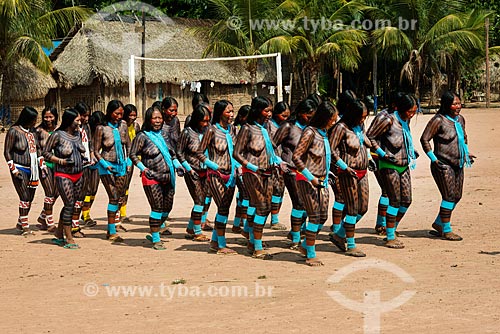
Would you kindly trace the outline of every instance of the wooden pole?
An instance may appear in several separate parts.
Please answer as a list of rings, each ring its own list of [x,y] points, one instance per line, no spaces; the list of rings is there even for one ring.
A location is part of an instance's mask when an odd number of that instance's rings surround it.
[[[489,18],[486,18],[485,20],[486,40],[485,44],[486,58],[486,108],[490,108],[490,103],[491,99],[490,92],[490,74],[489,53]]]
[[[144,114],[147,108],[146,105],[147,105],[146,96],[146,87],[145,66],[145,61],[143,58],[141,61],[141,75],[142,97],[142,115],[144,120]],[[141,57],[145,57],[146,35],[145,13],[143,9],[142,14],[142,46]]]
[[[378,88],[377,86],[378,82],[378,71],[377,73],[378,66],[377,51],[378,50],[374,49],[373,62],[373,90],[374,110],[374,114],[377,114],[378,102]]]

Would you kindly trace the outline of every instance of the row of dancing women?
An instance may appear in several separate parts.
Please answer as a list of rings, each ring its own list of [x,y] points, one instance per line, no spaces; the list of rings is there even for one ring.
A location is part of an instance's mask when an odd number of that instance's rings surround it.
[[[257,259],[272,259],[263,242],[264,227],[270,215],[271,228],[277,230],[288,229],[278,218],[286,186],[292,203],[289,234],[290,248],[299,251],[310,266],[324,265],[315,252],[316,237],[328,219],[329,186],[336,197],[332,210],[333,222],[329,236],[331,242],[344,254],[356,257],[367,256],[355,242],[355,227],[367,211],[369,190],[367,170],[374,172],[381,190],[375,232],[386,237],[385,245],[390,248],[405,248],[396,231],[412,201],[411,172],[419,155],[415,148],[409,124],[417,109],[416,99],[410,94],[393,94],[390,107],[376,115],[366,131],[364,124],[368,112],[364,103],[351,91],[344,91],[335,105],[315,95],[300,102],[292,113],[284,101],[274,105],[267,97],[254,97],[250,105],[241,107],[235,120],[233,104],[226,100],[218,100],[212,109],[204,94],[196,94],[193,100],[193,111],[188,117],[182,132],[177,114],[178,102],[171,96],[145,110],[142,128],[136,124],[137,108],[114,100],[108,103],[105,114],[96,111],[91,115],[84,102],[65,110],[57,128],[58,112],[51,107],[42,111],[42,124],[34,129],[38,113],[31,107],[24,108],[18,120],[7,134],[4,152],[20,202],[17,229],[24,235],[32,234],[28,221],[28,214],[39,179],[45,191],[44,207],[38,219],[39,228],[55,233],[54,243],[69,249],[80,248],[73,238],[84,237],[80,224],[90,228],[97,223],[89,215],[100,179],[108,196],[106,238],[112,242],[123,242],[121,232],[127,229],[121,224],[126,218],[126,203],[134,165],[139,169],[143,188],[151,209],[149,217],[150,233],[147,237],[155,250],[165,250],[161,237],[172,233],[165,223],[173,206],[177,177],[183,177],[194,203],[186,230],[186,237],[197,242],[209,242],[209,250],[222,255],[237,254],[227,243],[225,235],[229,212],[236,191],[236,213],[231,231],[246,237],[248,251]],[[469,153],[460,100],[456,94],[447,91],[442,97],[440,110],[428,123],[420,139],[423,150],[431,161],[431,173],[443,198],[431,234],[449,240],[458,241],[462,238],[451,230],[451,215],[462,195],[464,168],[471,165],[475,157]],[[56,228],[52,211],[55,200],[59,195],[64,203]],[[212,199],[217,207],[213,229],[206,218]],[[211,237],[203,234],[211,230]]]

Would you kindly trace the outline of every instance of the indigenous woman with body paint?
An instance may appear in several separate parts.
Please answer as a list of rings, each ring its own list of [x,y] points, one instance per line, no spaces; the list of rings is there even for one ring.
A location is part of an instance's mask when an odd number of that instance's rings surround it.
[[[324,264],[317,258],[315,250],[315,244],[316,236],[321,230],[328,217],[328,209],[329,199],[328,182],[331,159],[331,151],[327,131],[335,124],[338,114],[334,106],[329,102],[322,102],[317,109],[308,126],[303,132],[292,158],[294,163],[297,168],[297,187],[301,198],[309,218],[306,228],[306,237],[302,243],[301,250],[306,256],[306,264],[313,266],[320,266]]]
[[[97,160],[94,154],[93,158],[95,159],[95,164],[91,164],[87,167],[84,168],[84,174],[87,173],[86,186],[84,189],[84,194],[85,196],[82,208],[82,214],[81,218],[83,221],[86,228],[95,226],[98,223],[90,217],[90,210],[96,196],[99,184],[99,176]],[[97,126],[106,124],[105,118],[105,114],[100,111],[93,112],[88,121],[91,134],[95,134]],[[93,140],[90,141],[93,147]]]
[[[411,178],[410,170],[416,168],[416,153],[414,149],[412,137],[409,126],[410,119],[415,115],[417,108],[416,100],[413,96],[406,94],[400,97],[396,103],[398,109],[391,114],[386,113],[385,116],[379,116],[376,123],[372,123],[367,135],[371,142],[373,151],[378,155],[379,159],[378,163],[379,175],[389,198],[389,203],[386,214],[386,233],[387,237],[386,246],[390,248],[404,248],[404,244],[397,238],[395,233],[398,225],[408,209],[412,200]]]
[[[284,182],[284,178],[281,172],[276,169],[273,175],[273,191],[271,209],[271,229],[276,230],[286,230],[287,226],[279,222],[279,213],[282,203],[285,186]],[[273,109],[271,120],[267,122],[267,131],[272,139],[275,135],[280,126],[290,117],[290,106],[285,102],[279,102]],[[281,149],[278,147],[276,151],[277,156],[281,157],[282,153]]]
[[[127,178],[127,173],[132,166],[127,166],[127,159],[130,148],[130,140],[126,123],[122,121],[123,113],[123,104],[117,100],[113,100],[108,103],[106,111],[106,120],[107,124],[98,126],[93,137],[95,158],[98,160],[98,167],[100,178],[106,190],[109,200],[107,210],[107,218],[108,222],[107,231],[107,238],[112,242],[122,242],[123,238],[118,235],[116,228],[116,217],[120,203],[123,203]]]
[[[255,208],[249,207],[249,195],[242,178],[242,170],[240,165],[236,170],[237,171],[236,178],[236,184],[238,191],[236,198],[237,202],[235,216],[233,223],[232,232],[242,234],[248,241],[249,237],[249,228],[248,219],[249,211],[252,218],[255,212]],[[237,134],[238,134],[242,127],[246,122],[249,113],[251,109],[251,105],[242,105],[238,111],[234,124]],[[236,136],[236,140],[238,140],[238,136]],[[244,228],[240,228],[242,224]]]
[[[177,149],[177,145],[180,135],[180,124],[179,120],[177,116],[178,110],[178,103],[175,98],[168,96],[161,101],[161,104],[158,101],[153,104],[153,108],[157,108],[159,104],[160,104],[161,111],[163,114],[164,121],[163,130],[167,135],[167,143],[175,152]],[[171,235],[172,233],[169,227],[167,227],[167,220],[170,212],[164,212],[162,218],[162,235]]]
[[[83,186],[83,168],[89,161],[85,159],[86,149],[82,143],[82,139],[79,132],[79,128],[81,124],[79,113],[74,109],[67,109],[63,114],[60,127],[50,136],[43,153],[46,160],[55,163],[55,180],[58,191],[63,201],[64,205],[61,211],[57,230],[53,242],[68,249],[76,249],[80,247],[74,242],[72,230],[72,222],[77,201],[82,198]]]
[[[153,249],[158,250],[166,250],[160,238],[160,230],[162,223],[162,217],[164,212],[170,212],[173,203],[173,199],[175,192],[175,171],[182,168],[176,157],[172,148],[167,145],[167,133],[161,130],[164,123],[163,115],[160,111],[150,108],[146,112],[142,130],[137,135],[133,141],[130,155],[131,161],[142,171],[142,182],[145,193],[151,208],[149,220],[151,235],[150,239],[153,244]],[[182,171],[178,173],[182,176]]]
[[[40,154],[33,128],[37,119],[38,113],[33,107],[24,107],[20,114],[18,119],[14,125],[8,131],[5,139],[4,150],[4,156],[8,165],[13,183],[20,200],[19,205],[19,216],[16,228],[24,236],[26,236],[34,234],[30,228],[28,220],[28,216],[39,180],[39,166],[44,174],[47,168]]]
[[[182,132],[178,143],[177,156],[179,161],[186,171],[185,180],[188,189],[194,203],[187,229],[186,230],[188,237],[194,241],[209,241],[210,239],[202,233],[202,229],[201,225],[205,202],[207,182],[207,173],[205,165],[200,163],[197,157],[197,151],[204,133],[210,121],[210,112],[205,105],[200,104],[194,108],[189,122]]]
[[[456,241],[462,240],[462,237],[453,232],[451,224],[451,214],[462,197],[464,176],[464,167],[470,167],[476,157],[469,153],[465,128],[465,119],[460,113],[462,106],[459,97],[455,94],[451,92],[445,92],[441,98],[441,105],[438,112],[428,123],[420,139],[423,148],[427,155],[431,161],[431,172],[441,194],[442,200],[438,216],[432,226],[435,231],[430,231],[434,234],[442,237],[447,240]],[[432,139],[433,143],[433,151],[430,143]]]
[[[53,208],[55,201],[58,196],[54,176],[54,163],[48,161],[44,162],[47,167],[46,171],[48,176],[40,179],[45,195],[43,208],[38,219],[39,224],[37,226],[41,230],[46,230],[49,232],[54,232],[56,228],[53,216]],[[35,130],[36,137],[41,151],[44,149],[50,136],[55,130],[58,120],[58,113],[56,108],[52,107],[46,107],[42,112],[42,122]]]
[[[253,250],[253,257],[261,259],[270,259],[272,256],[263,250],[262,239],[263,230],[265,222],[271,210],[272,193],[273,189],[272,175],[275,169],[281,165],[282,171],[289,171],[284,162],[276,155],[274,145],[269,133],[265,127],[265,123],[270,120],[272,113],[272,106],[269,100],[263,97],[257,97],[252,100],[250,113],[247,120],[247,124],[243,125],[239,133],[237,143],[234,152],[234,158],[242,165],[243,181],[250,197],[250,206],[256,209],[253,221],[253,239],[252,236],[252,227],[250,224],[250,229],[249,250]]]
[[[178,110],[178,103],[175,98],[171,97],[165,97],[162,102],[161,106],[164,117],[166,127],[169,139],[171,143],[173,149],[176,150],[178,141],[180,136],[180,124],[179,120],[177,116]]]
[[[307,216],[302,200],[299,195],[296,180],[297,169],[292,160],[292,157],[303,131],[309,123],[316,110],[316,106],[314,102],[309,100],[304,100],[297,105],[291,120],[282,123],[274,136],[274,141],[277,147],[281,147],[282,152],[281,156],[282,160],[288,164],[289,168],[289,172],[284,174],[284,183],[288,191],[292,203],[291,220],[291,228],[289,236],[292,242],[290,248],[293,249],[298,249],[300,242],[301,227]]]
[[[79,220],[85,198],[85,195],[87,191],[91,177],[92,172],[91,167],[95,165],[97,161],[96,160],[93,151],[93,147],[91,139],[91,131],[88,122],[90,115],[90,111],[87,105],[82,102],[78,102],[75,106],[74,110],[78,111],[80,118],[80,125],[78,129],[82,144],[85,149],[84,158],[86,162],[83,169],[83,177],[82,175],[83,182],[82,191],[80,192],[81,198],[77,198],[74,209],[72,221],[72,230],[73,236],[79,238],[84,236],[80,226]]]
[[[214,199],[218,209],[215,221],[215,228],[212,234],[210,246],[210,250],[222,255],[236,254],[235,251],[227,247],[225,232],[229,211],[234,194],[236,177],[236,163],[233,157],[234,144],[236,133],[235,127],[231,125],[233,123],[234,113],[232,103],[226,100],[220,100],[215,103],[212,121],[212,125],[208,129],[203,137],[197,152],[198,160],[207,167],[208,186],[213,199]],[[208,149],[208,157],[204,154]]]
[[[389,199],[386,192],[383,179],[382,179],[379,168],[373,172],[381,189],[381,195],[379,199],[378,206],[377,218],[375,226],[375,230],[377,234],[382,235],[386,235],[386,214],[389,203]],[[381,110],[375,117],[372,122],[367,132],[370,132],[372,128],[380,126],[380,123],[386,120],[396,109],[396,103],[404,94],[400,92],[392,92],[390,95],[390,103],[389,108]],[[378,165],[379,158],[380,158],[376,152],[372,151],[371,155],[374,160]],[[380,147],[380,142],[377,141],[377,142]]]
[[[362,125],[368,114],[367,110],[364,104],[358,99],[354,101],[347,113],[344,114],[339,122],[333,128],[330,139],[333,161],[338,168],[336,173],[345,204],[345,211],[346,215],[344,219],[345,237],[342,233],[342,229],[331,235],[330,239],[341,251],[345,251],[346,255],[357,257],[363,257],[367,255],[356,246],[354,235],[355,229],[355,225],[362,217],[366,212],[368,208],[369,191],[368,178],[366,175],[368,166],[368,157],[367,150],[371,145],[364,133]],[[347,244],[347,249],[345,245],[344,238],[346,238]]]
[[[136,122],[137,118],[137,109],[133,104],[128,104],[124,106],[124,115],[123,119],[127,124],[128,129],[128,133],[131,143],[136,135],[140,130],[140,125]],[[127,176],[126,190],[125,194],[124,201],[120,208],[120,223],[128,223],[133,220],[127,216],[127,206],[129,191],[130,183],[132,179],[134,170],[135,169],[131,168]],[[120,224],[116,227],[126,232],[128,230]]]
[[[332,232],[330,235],[330,240],[335,244],[336,242],[334,233],[335,234],[343,235],[344,239],[345,231],[343,225],[342,219],[344,216],[344,212],[343,212],[345,205],[340,186],[339,180],[336,174],[337,170],[336,166],[334,164],[330,169],[330,175],[329,180],[335,197],[332,209],[332,219],[333,223],[331,228]],[[356,100],[356,94],[351,90],[345,90],[340,95],[336,106],[339,114],[339,118],[348,113],[350,109]],[[329,132],[331,136],[332,127]]]

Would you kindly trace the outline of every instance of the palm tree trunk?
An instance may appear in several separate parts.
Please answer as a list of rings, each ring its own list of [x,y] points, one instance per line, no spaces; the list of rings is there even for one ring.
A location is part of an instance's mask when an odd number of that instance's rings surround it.
[[[429,104],[430,106],[434,106],[436,103],[436,75],[433,73],[432,72],[431,79],[431,95]]]
[[[314,93],[319,94],[319,77],[320,67],[318,63],[314,62],[310,64],[310,90],[308,94]]]
[[[253,97],[257,97],[257,72],[256,74],[257,70],[256,68],[254,69],[252,69],[250,73],[251,80],[251,84],[252,92]]]

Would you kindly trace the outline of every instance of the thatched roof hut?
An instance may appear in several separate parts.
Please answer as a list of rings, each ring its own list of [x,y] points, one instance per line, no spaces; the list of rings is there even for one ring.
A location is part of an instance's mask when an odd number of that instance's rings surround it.
[[[113,99],[119,99],[126,103],[130,99],[128,86],[129,78],[128,67],[131,54],[140,56],[142,45],[142,27],[140,22],[130,17],[108,17],[104,19],[97,16],[86,21],[79,29],[75,29],[71,34],[53,53],[54,76],[58,84],[58,89],[51,91],[47,99],[61,108],[74,105],[78,101],[84,101],[94,110],[103,110],[107,102]],[[201,84],[201,91],[209,96],[210,100],[215,101],[222,98],[231,100],[236,108],[251,101],[250,75],[244,61],[179,62],[145,61],[146,92],[145,106],[168,95],[176,98],[179,103],[179,115],[191,113],[191,104],[192,92],[188,82]],[[194,29],[213,25],[214,21],[175,18],[162,21],[151,19],[146,21],[146,32],[145,53],[148,58],[200,59],[208,43],[201,36],[194,33]],[[261,84],[259,94],[270,95],[269,85],[275,85],[276,79],[275,60],[258,60],[257,82]],[[143,90],[139,83],[141,76],[141,62],[136,60],[135,69],[137,106],[140,110]]]
[[[5,101],[30,101],[45,98],[50,89],[58,86],[50,74],[46,74],[37,69],[33,64],[26,60],[21,60],[13,66],[7,69],[8,82],[8,86],[5,92]]]
[[[10,106],[12,123],[16,121],[21,110],[26,106],[31,106],[40,111],[45,107],[45,98],[50,90],[57,87],[56,82],[52,76],[39,70],[31,63],[25,59],[21,59],[14,65],[7,68],[6,77],[4,77],[5,83],[5,90],[2,94],[4,103]]]
[[[91,84],[97,77],[107,86],[116,86],[128,83],[128,60],[131,54],[141,56],[141,34],[139,22],[109,21],[90,19],[85,22],[81,28],[67,45],[54,62],[54,66],[59,76],[59,81],[64,87],[87,86]],[[201,37],[194,35],[191,28],[212,24],[208,21],[176,18],[168,22],[146,21],[146,56],[152,58],[179,58],[183,59],[200,58],[207,44]],[[146,83],[168,82],[175,84],[180,84],[182,80],[189,81],[197,81],[208,80],[225,84],[237,84],[250,81],[250,77],[243,61],[193,62],[183,63],[146,61],[145,70]],[[277,78],[271,66],[262,66],[263,70],[258,71],[257,82],[274,82]],[[136,80],[140,81],[140,66],[137,60],[136,67]],[[274,66],[274,61],[270,60],[269,65]]]

